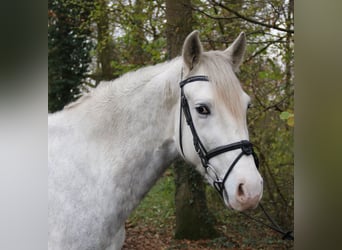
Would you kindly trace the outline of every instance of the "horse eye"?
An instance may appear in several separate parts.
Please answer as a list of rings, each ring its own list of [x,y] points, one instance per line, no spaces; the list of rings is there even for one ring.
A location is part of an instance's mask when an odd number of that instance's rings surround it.
[[[196,107],[196,110],[199,114],[204,115],[208,115],[210,114],[210,110],[207,106],[203,105]]]
[[[247,109],[253,108],[253,104],[252,103],[248,103]]]

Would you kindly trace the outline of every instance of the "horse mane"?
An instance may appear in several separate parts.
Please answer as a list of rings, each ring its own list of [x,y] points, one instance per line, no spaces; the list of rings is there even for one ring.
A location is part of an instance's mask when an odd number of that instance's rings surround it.
[[[171,69],[175,69],[179,68],[179,72],[174,71],[173,77],[179,75],[180,75],[181,62],[180,57],[175,58],[175,59],[154,65],[148,66],[132,71],[126,73],[121,76],[120,77],[110,81],[101,81],[99,85],[95,88],[89,90],[91,91],[82,93],[76,101],[72,102],[64,107],[64,110],[69,110],[74,108],[87,101],[92,97],[101,95],[105,99],[108,93],[113,93],[109,96],[124,96],[126,97],[132,95],[148,84],[156,81],[151,81]],[[168,79],[163,92],[165,96],[168,100],[178,86],[177,84],[172,84]],[[179,64],[179,67],[175,67],[170,64]]]

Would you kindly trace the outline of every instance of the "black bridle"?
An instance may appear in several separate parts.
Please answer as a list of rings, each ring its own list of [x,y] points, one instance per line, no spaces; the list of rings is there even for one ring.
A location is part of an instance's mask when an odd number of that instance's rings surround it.
[[[193,138],[193,142],[195,150],[198,154],[200,158],[202,165],[205,169],[206,173],[212,180],[215,188],[223,198],[224,192],[225,190],[224,185],[229,175],[232,171],[236,164],[241,158],[244,155],[248,156],[252,155],[254,159],[257,169],[259,166],[259,162],[257,156],[254,151],[252,143],[247,140],[244,140],[230,144],[217,147],[208,151],[205,148],[198,135],[193,122],[188,101],[184,93],[184,86],[189,83],[194,82],[201,81],[210,82],[207,76],[198,75],[200,76],[193,76],[181,81],[180,84],[181,91],[180,118],[179,133],[180,147],[183,157],[185,158],[183,149],[182,140],[182,113],[184,113],[187,123],[190,128]],[[240,153],[231,164],[228,170],[222,179],[218,176],[215,169],[209,163],[210,159],[223,153],[235,150],[241,149]],[[226,192],[227,198],[229,194]]]

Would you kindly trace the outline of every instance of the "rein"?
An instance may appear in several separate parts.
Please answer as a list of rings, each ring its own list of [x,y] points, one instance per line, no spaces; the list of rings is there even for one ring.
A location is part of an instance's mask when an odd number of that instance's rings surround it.
[[[271,223],[271,225],[266,223],[261,220],[255,218],[245,212],[241,212],[243,215],[252,220],[279,233],[282,235],[282,239],[285,240],[294,240],[293,231],[284,231],[272,218],[267,212],[262,204],[260,202],[259,206],[266,217]]]
[[[223,199],[224,191],[228,199],[228,194],[225,189],[224,185],[226,180],[238,161],[245,155],[247,156],[252,155],[254,159],[256,167],[259,168],[259,162],[257,156],[254,151],[252,143],[247,140],[245,140],[217,147],[208,151],[206,149],[200,139],[194,125],[190,110],[189,104],[184,92],[184,86],[190,83],[195,82],[202,81],[209,82],[209,77],[200,75],[198,76],[193,76],[181,81],[180,84],[181,91],[180,108],[180,115],[179,134],[180,148],[183,156],[185,159],[182,142],[182,113],[184,114],[187,124],[191,131],[193,138],[193,144],[196,151],[201,161],[202,165],[205,169],[206,173],[212,180],[215,188]],[[223,179],[219,177],[214,167],[209,163],[210,159],[223,153],[235,150],[239,150],[237,149],[241,149],[240,153],[235,159],[230,166]]]

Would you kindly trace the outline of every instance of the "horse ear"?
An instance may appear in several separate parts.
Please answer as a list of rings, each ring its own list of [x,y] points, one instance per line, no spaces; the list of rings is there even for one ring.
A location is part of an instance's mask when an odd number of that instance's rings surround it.
[[[239,69],[239,67],[241,64],[242,63],[246,48],[246,37],[244,32],[241,32],[239,36],[236,39],[224,52],[231,60],[233,68],[233,69],[236,73]]]
[[[196,64],[198,64],[199,61],[203,50],[202,45],[199,38],[199,31],[195,30],[187,36],[183,45],[182,55],[184,63],[189,68],[187,69],[192,70]]]

